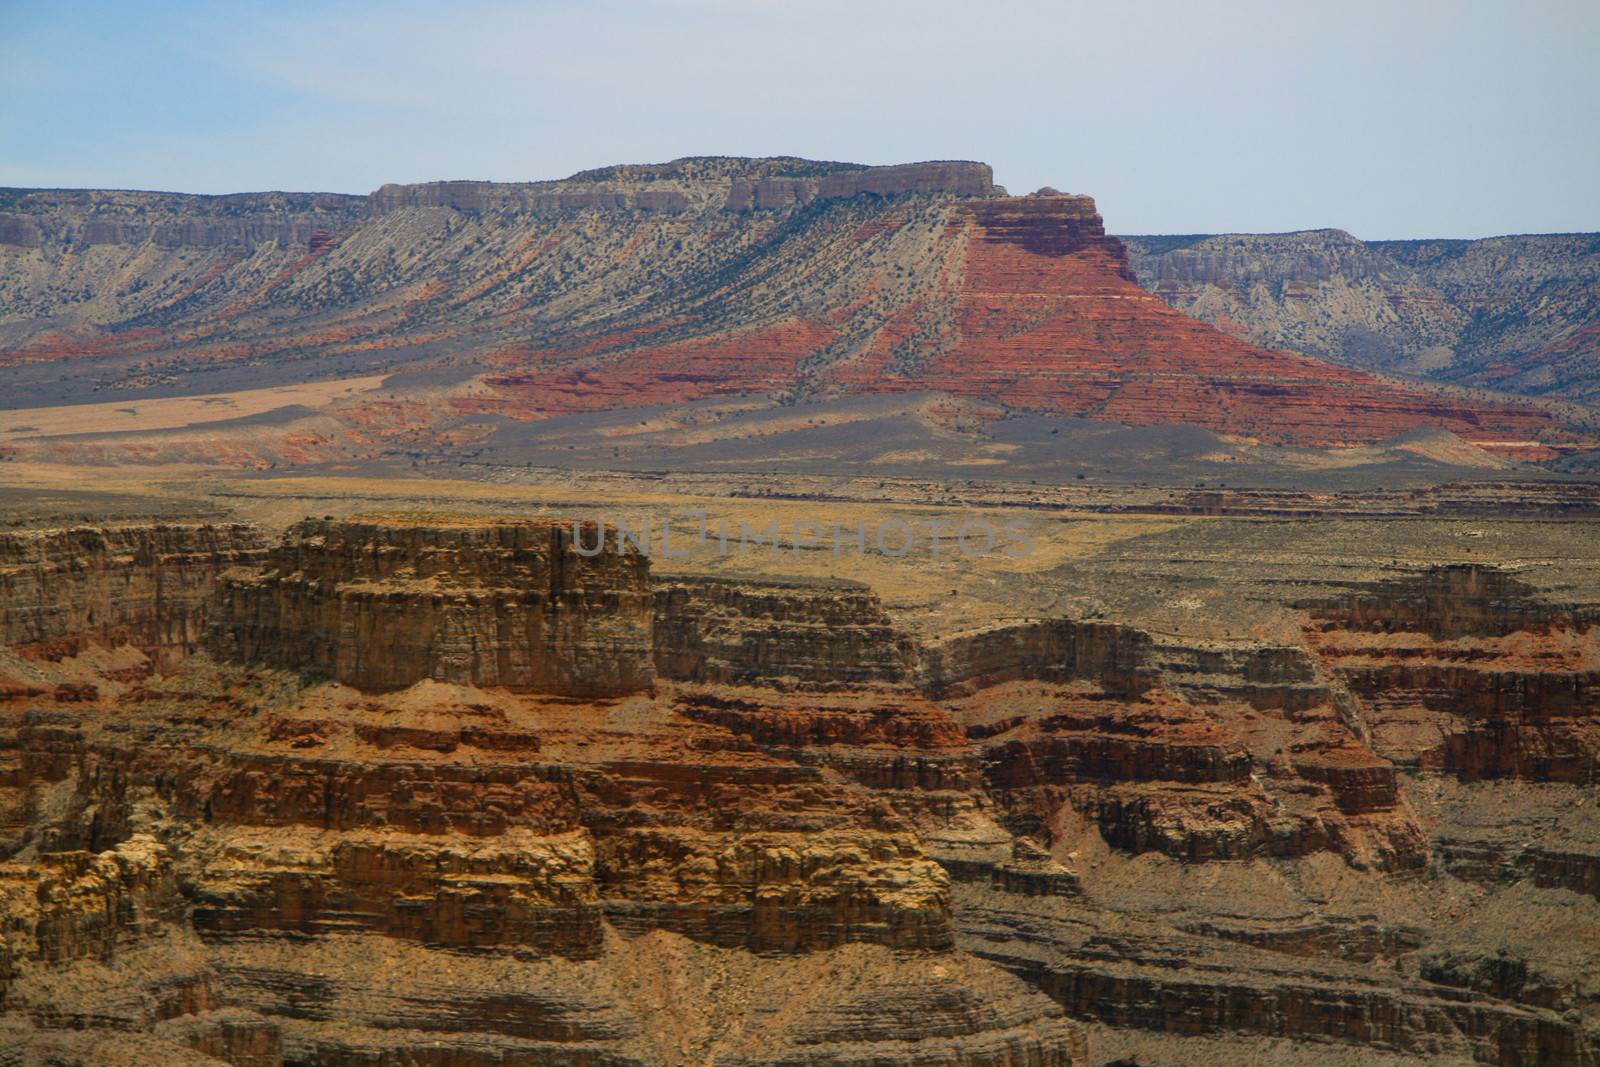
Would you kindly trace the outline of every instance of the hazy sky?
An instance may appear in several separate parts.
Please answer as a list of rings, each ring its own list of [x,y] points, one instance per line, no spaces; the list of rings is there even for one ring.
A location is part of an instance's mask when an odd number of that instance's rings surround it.
[[[1096,196],[1113,232],[1265,231],[1337,226],[1369,238],[1600,229],[1600,1],[1586,0],[1503,3],[1350,0],[1025,2],[1021,0],[655,0],[264,3],[0,0],[0,185],[146,188],[214,192],[271,188],[366,192],[385,182],[447,178],[542,179],[613,162],[654,162],[689,154],[786,154],[881,163],[937,158],[981,158],[1014,193],[1047,184]]]

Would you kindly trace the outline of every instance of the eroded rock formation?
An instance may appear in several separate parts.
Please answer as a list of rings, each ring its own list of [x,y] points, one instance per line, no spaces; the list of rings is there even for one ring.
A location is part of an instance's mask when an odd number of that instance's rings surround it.
[[[686,159],[658,165],[613,167],[543,183],[442,182],[381,188],[366,199],[279,194],[221,200],[110,193],[3,193],[0,349],[18,404],[75,399],[80,381],[134,395],[268,385],[408,368],[426,373],[363,400],[300,413],[271,432],[224,427],[201,451],[172,434],[94,442],[47,434],[12,445],[25,455],[64,459],[195,457],[254,465],[468,450],[487,435],[484,414],[523,420],[741,396],[772,404],[810,398],[936,392],[1016,410],[1144,425],[1182,422],[1251,441],[1319,447],[1380,442],[1421,427],[1452,432],[1485,450],[1534,461],[1580,447],[1585,439],[1547,409],[1426,392],[1304,356],[1260,347],[1180,313],[1136,284],[1124,244],[1107,232],[1091,197],[1053,192],[1006,197],[985,164],[955,161],[879,167],[789,159]],[[443,403],[418,382],[454,384]],[[53,364],[71,359],[79,372],[65,381]]]
[[[193,650],[203,636],[215,581],[223,570],[260,557],[264,544],[257,530],[243,525],[168,524],[101,528],[91,527],[0,533],[0,646],[37,646],[59,652],[76,651],[85,639],[136,646],[169,663]]]
[[[648,688],[652,680],[650,600],[646,560],[635,551],[580,554],[572,525],[468,522],[420,526],[408,520],[347,524],[309,520],[296,526],[268,558],[267,571],[231,574],[224,580],[214,642],[222,655],[324,672],[341,682],[366,690],[399,689],[424,679],[571,695],[614,695]]]
[[[1304,352],[1350,365],[1514,392],[1592,402],[1599,384],[1584,357],[1600,344],[1595,280],[1600,277],[1600,236],[1592,233],[1501,236],[1475,240],[1364,241],[1338,229],[1291,233],[1126,238],[1141,283],[1180,310],[1258,344]]]
[[[1308,603],[1303,643],[1199,643],[1109,620],[1034,619],[929,639],[900,628],[869,588],[841,583],[660,575],[614,543],[586,558],[548,521],[388,519],[309,520],[216,579],[209,629],[222,660],[195,654],[162,667],[111,628],[50,656],[23,647],[3,653],[29,684],[0,691],[1,1037],[29,1063],[318,1064],[903,1064],[936,1067],[1212,1062],[1239,1042],[1317,1063],[1389,1055],[1531,1067],[1595,1064],[1597,993],[1556,954],[1529,956],[1499,924],[1503,893],[1528,923],[1550,921],[1600,893],[1577,761],[1527,759],[1530,743],[1595,759],[1588,614],[1502,572],[1454,567],[1344,588]],[[1506,781],[1547,794],[1568,832],[1529,846],[1496,811]],[[374,599],[386,605],[390,638],[362,630]],[[1462,920],[1430,926],[1434,896]],[[637,683],[597,692],[630,662]]]

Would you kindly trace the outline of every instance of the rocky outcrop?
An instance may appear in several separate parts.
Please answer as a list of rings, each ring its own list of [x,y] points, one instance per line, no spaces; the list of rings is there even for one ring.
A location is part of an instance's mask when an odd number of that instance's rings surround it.
[[[314,1064],[905,1064],[920,1067],[1076,1067],[1170,1038],[1174,1065],[1242,1055],[1328,1063],[1424,1057],[1527,1067],[1595,1065],[1594,912],[1600,901],[1590,782],[1557,762],[1504,769],[1507,744],[1477,752],[1468,736],[1583,743],[1591,734],[1593,649],[1583,605],[1488,568],[1444,568],[1390,580],[1350,581],[1342,563],[1276,638],[1195,636],[1103,619],[1046,618],[913,638],[869,589],[843,582],[649,575],[647,560],[612,543],[594,557],[571,551],[572,529],[543,521],[398,517],[300,522],[264,557],[243,559],[216,584],[209,637],[223,657],[191,656],[160,670],[132,647],[40,658],[0,650],[0,786],[7,862],[0,863],[0,1045],[33,1063]],[[621,691],[572,693],[597,655],[641,665],[641,685]],[[626,656],[555,638],[611,634]],[[1078,1019],[1094,1022],[1092,1059]]]
[[[1127,264],[1126,250],[1118,239],[1106,235],[1103,221],[1091,197],[1042,192],[1034,195],[964,203],[961,210],[971,217],[978,228],[977,241],[1016,245],[1031,253],[1044,256],[1065,256],[1088,251],[1099,252],[1111,261],[1118,276],[1130,281],[1137,280]]]
[[[188,877],[194,927],[205,937],[239,937],[284,930],[310,935],[370,930],[388,936],[459,948],[508,947],[542,955],[592,959],[602,950],[601,908],[595,884],[593,847],[586,834],[545,836],[510,831],[489,839],[400,834],[365,835],[282,827],[265,830],[231,827],[215,830],[190,845],[196,861]]]
[[[423,527],[407,521],[331,522],[309,520],[294,527],[259,572],[232,572],[223,583],[212,645],[223,655],[325,673],[358,689],[400,689],[423,679],[572,695],[610,695],[646,689],[652,681],[650,593],[645,558],[610,542],[596,555],[579,553],[571,525],[510,522],[445,522]]]
[[[1596,1048],[1578,1017],[1393,975],[1374,980],[1347,962],[1235,947],[1223,952],[1205,939],[1136,924],[1113,933],[1079,934],[1073,922],[1024,897],[985,899],[974,895],[960,939],[977,953],[1027,977],[1075,1015],[1101,1020],[1118,1029],[1179,1035],[1192,1051],[1157,1063],[1215,1062],[1203,1039],[1208,1035],[1249,1035],[1289,1039],[1267,1062],[1283,1062],[1310,1049],[1341,1045],[1361,1063],[1386,1050],[1399,1050],[1412,1060],[1533,1066],[1554,1062],[1587,1067],[1596,1061]]]
[[[1379,751],[1399,762],[1451,774],[1465,781],[1505,778],[1590,784],[1600,780],[1600,750],[1594,738],[1596,708],[1600,706],[1600,673],[1590,641],[1597,615],[1592,605],[1561,602],[1500,568],[1456,564],[1369,585],[1309,603],[1308,642],[1338,678],[1366,702],[1365,716]]]
[[[775,177],[751,179],[737,178],[731,184],[725,205],[728,211],[774,210],[802,206],[818,199],[844,199],[866,194],[883,197],[912,194],[966,197],[982,197],[1001,192],[993,183],[991,168],[986,164],[963,161],[932,162],[842,170],[815,178]]]
[[[408,208],[443,208],[470,213],[549,214],[584,211],[651,212],[686,212],[694,206],[686,192],[667,189],[633,189],[560,183],[501,183],[466,181],[449,181],[406,185],[386,184],[367,197],[367,211],[378,216]]]
[[[1438,639],[1503,636],[1519,631],[1585,628],[1600,620],[1600,611],[1592,606],[1564,605],[1541,595],[1513,572],[1494,566],[1454,564],[1435,567],[1411,578],[1394,579],[1305,604],[1323,630],[1343,629],[1376,632],[1417,632]]]
[[[0,863],[0,1005],[5,1001],[6,981],[30,962],[56,964],[85,959],[108,960],[124,945],[153,935],[179,914],[180,902],[171,853],[152,837],[139,836],[99,855],[75,850],[48,853],[35,862]]]
[[[379,216],[406,208],[443,208],[470,213],[553,214],[583,211],[654,212],[680,213],[719,203],[726,211],[775,210],[803,206],[817,199],[846,199],[866,194],[882,197],[906,195],[987,196],[996,192],[989,166],[973,162],[933,162],[877,167],[842,165],[829,172],[828,165],[795,160],[802,174],[728,175],[718,168],[694,167],[695,159],[657,166],[621,167],[578,175],[564,181],[523,183],[455,181],[383,186],[367,198],[368,211]],[[785,169],[780,160],[777,167],[747,166],[738,169],[759,172]]]
[[[951,937],[947,874],[908,836],[843,832],[820,834],[744,834],[710,837],[700,832],[651,830],[606,837],[599,847],[598,864],[609,919],[622,930],[669,929],[714,944],[743,946],[757,952],[793,952],[868,941],[902,949],[948,949]]]
[[[705,577],[659,579],[654,588],[654,660],[658,676],[686,681],[769,685],[789,680],[824,686],[906,682],[913,671],[914,653],[911,639],[893,625],[876,596],[865,587],[847,583],[757,582]]]
[[[0,216],[0,244],[24,248],[37,248],[43,244],[44,234],[38,224],[26,216],[8,213]]]
[[[1152,662],[1153,641],[1146,632],[1116,624],[1062,619],[1052,619],[1000,626],[946,638],[923,648],[918,672],[922,686],[935,695],[949,695],[1021,679],[1069,680],[1093,679],[1121,693],[1135,694],[1152,687],[1158,678]]]
[[[0,646],[32,646],[46,654],[60,655],[80,649],[87,642],[137,645],[168,664],[195,648],[203,636],[215,584],[222,571],[261,557],[263,541],[258,530],[242,524],[194,524],[172,523],[0,533]]]
[[[175,1063],[357,1063],[375,1056],[440,1063],[874,1063],[1075,1066],[1087,1062],[1080,1032],[1047,997],[954,949],[949,874],[924,848],[916,823],[956,809],[979,824],[976,769],[956,724],[905,684],[913,649],[866,590],[849,585],[666,580],[653,608],[645,558],[614,545],[591,557],[572,551],[570,527],[537,522],[357,519],[298,523],[265,558],[227,574],[211,636],[226,662],[193,656],[168,674],[126,673],[54,715],[24,712],[10,735],[4,787],[32,791],[20,842],[41,860],[5,866],[4,1004],[19,1046],[62,1063],[101,1063],[104,1044],[70,1033],[115,1026],[133,1035],[129,1053]],[[561,690],[575,675],[547,669],[529,686],[451,675],[455,647],[423,634],[389,650],[421,661],[420,680],[400,690],[358,673],[349,685],[316,677],[340,661],[341,613],[386,596],[400,620],[435,620],[439,598],[479,619],[476,634],[522,634],[527,610],[584,611],[584,632],[630,633],[649,683],[652,625],[694,622],[704,688],[575,696]],[[1016,855],[1001,882],[1032,893],[1071,890],[1071,872],[1039,855]],[[712,972],[762,974],[753,1017]],[[537,646],[563,664],[618,663],[624,656],[550,642]],[[726,685],[723,673],[783,686]],[[10,696],[5,713],[46,693]],[[716,636],[723,625],[761,640]]]
[[[23,248],[70,245],[79,249],[111,245],[149,245],[161,250],[186,249],[249,251],[267,241],[304,254],[315,230],[338,234],[356,220],[364,198],[338,194],[267,193],[208,196],[188,194],[87,190],[0,190],[0,244]]]
[[[1311,708],[1265,702],[1260,709],[1232,701],[1193,703],[1162,687],[1132,695],[1081,682],[1074,684],[1009,683],[951,702],[952,711],[982,751],[984,784],[1008,830],[1052,844],[1087,822],[1107,844],[1132,853],[1160,852],[1191,864],[1265,856],[1293,857],[1332,852],[1353,865],[1412,870],[1428,862],[1423,830],[1399,793],[1393,764],[1371,752],[1329,705]]]

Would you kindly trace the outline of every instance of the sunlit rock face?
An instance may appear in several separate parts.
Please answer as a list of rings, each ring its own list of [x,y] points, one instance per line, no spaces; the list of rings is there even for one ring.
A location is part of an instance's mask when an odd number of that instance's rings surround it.
[[[647,563],[636,551],[624,552],[608,537],[599,553],[578,552],[572,524],[456,523],[422,526],[400,522],[332,523],[314,520],[297,525],[268,557],[263,570],[230,574],[224,584],[214,642],[225,655],[325,673],[363,691],[397,689],[425,679],[564,695],[615,695],[649,688],[652,680],[651,605]],[[590,542],[601,544],[600,530],[590,529]]]

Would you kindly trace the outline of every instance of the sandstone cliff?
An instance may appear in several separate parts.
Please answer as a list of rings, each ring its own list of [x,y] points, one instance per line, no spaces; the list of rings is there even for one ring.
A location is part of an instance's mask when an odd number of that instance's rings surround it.
[[[227,661],[192,655],[160,673],[137,649],[2,653],[32,681],[1,692],[0,1039],[29,1063],[318,1064],[903,1064],[927,1067],[1067,1065],[1097,1061],[1405,1062],[1594,1065],[1600,992],[1590,983],[1600,876],[1592,807],[1594,653],[1588,609],[1514,575],[1478,565],[1327,585],[1283,642],[1200,640],[1111,620],[1043,619],[921,639],[901,629],[870,589],[842,583],[660,576],[617,546],[585,559],[546,521],[415,518],[308,520],[219,581],[211,631]],[[577,643],[528,642],[529,613],[583,611],[542,634],[628,636],[597,674]],[[370,598],[380,595],[398,622],[337,680]],[[567,687],[613,679],[615,662],[633,662],[649,687],[574,695]],[[513,645],[517,675],[473,676]]]
[[[0,533],[0,646],[32,645],[60,651],[76,650],[87,640],[140,646],[166,663],[194,650],[203,634],[215,582],[222,571],[260,556],[263,542],[258,531],[240,524],[173,524],[94,527]]]
[[[840,583],[761,583],[691,576],[680,580],[660,580],[655,587],[654,657],[659,675],[686,681],[769,685],[789,680],[818,684],[894,683],[907,681],[912,671],[912,641],[895,627],[874,595],[863,587]]]
[[[399,689],[424,679],[573,695],[610,695],[648,688],[652,679],[650,595],[645,559],[633,550],[624,553],[611,543],[598,555],[579,553],[572,525],[462,522],[426,526],[390,521],[339,523],[309,520],[294,527],[284,542],[268,556],[266,572],[235,572],[224,579],[213,642],[220,654],[325,673],[358,689]]]

